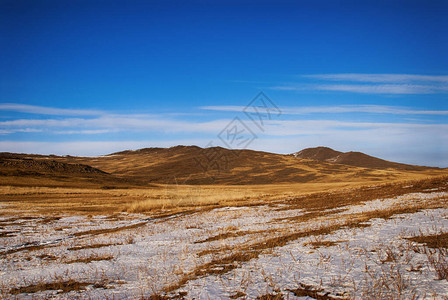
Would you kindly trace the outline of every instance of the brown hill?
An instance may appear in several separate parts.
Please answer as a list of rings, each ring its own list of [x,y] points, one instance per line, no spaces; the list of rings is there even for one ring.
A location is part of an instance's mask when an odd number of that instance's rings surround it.
[[[131,182],[107,173],[91,166],[85,164],[75,163],[68,163],[60,161],[62,157],[54,156],[45,156],[7,153],[0,153],[0,183],[8,185],[35,185],[32,183],[39,183],[39,185],[58,186],[76,185],[85,184],[90,185],[101,185],[102,187],[113,186],[128,186]]]
[[[68,175],[103,174],[108,174],[105,172],[85,164],[71,164],[49,159],[43,159],[39,160],[30,158],[25,158],[10,154],[0,154],[0,174],[13,176],[18,175],[24,176],[25,175],[60,174]]]
[[[430,169],[439,169],[437,168],[432,168],[428,167],[411,165],[393,162],[374,157],[360,152],[339,152],[327,147],[316,147],[314,148],[308,148],[292,154],[295,157],[333,163],[341,164],[374,169],[391,169],[413,171],[422,171]]]
[[[315,148],[307,148],[300,151],[292,154],[293,156],[302,158],[315,160],[332,162],[331,160],[338,156],[342,154],[342,152],[336,151],[330,148],[326,147],[317,147]]]
[[[129,150],[98,157],[60,157],[59,160],[68,163],[75,163],[86,164],[123,178],[131,178],[150,183],[208,184],[257,184],[280,183],[325,182],[345,181],[397,179],[404,176],[403,171],[422,171],[427,169],[417,168],[381,170],[377,168],[368,168],[367,164],[360,166],[323,161],[315,159],[337,152],[328,148],[327,150],[323,149],[312,160],[294,156],[249,150],[232,150],[219,147],[203,148],[195,146],[177,146],[169,148],[148,148],[137,150]],[[402,167],[401,163],[396,165]]]
[[[389,162],[360,153],[344,153],[321,147],[316,151],[306,149],[294,155],[287,155],[249,150],[232,150],[219,147],[203,148],[195,146],[178,146],[169,148],[146,148],[138,150],[129,150],[97,157],[45,156],[40,155],[18,154],[13,154],[24,160],[20,169],[39,173],[40,168],[49,168],[53,171],[58,170],[57,175],[70,173],[79,177],[84,172],[93,172],[91,178],[96,177],[112,179],[121,184],[128,182],[135,184],[168,183],[175,184],[248,184],[293,183],[315,182],[320,183],[332,182],[377,181],[411,178],[417,174],[436,175],[443,171],[422,167],[410,166]],[[25,163],[25,159],[33,160],[29,168],[30,161]],[[86,168],[91,165],[92,169]]]

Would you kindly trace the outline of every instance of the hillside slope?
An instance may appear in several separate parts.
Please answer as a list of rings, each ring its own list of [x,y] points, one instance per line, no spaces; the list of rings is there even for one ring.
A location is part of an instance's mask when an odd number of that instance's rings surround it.
[[[288,155],[249,150],[232,150],[219,147],[203,148],[195,146],[177,146],[168,148],[146,148],[138,150],[129,150],[98,157],[49,156],[22,154],[9,154],[15,157],[23,159],[21,167],[16,166],[20,172],[40,172],[39,168],[48,168],[50,163],[54,176],[68,175],[72,177],[91,177],[112,178],[122,183],[128,182],[142,184],[160,183],[177,184],[260,184],[283,183],[299,183],[360,182],[387,181],[435,175],[440,175],[447,172],[438,169],[405,165],[389,162],[360,153],[341,153],[328,148],[320,148],[316,151],[306,149],[294,155]],[[33,162],[28,169],[29,159]],[[44,172],[47,176],[50,172]]]
[[[339,164],[325,161],[313,160],[287,155],[249,150],[232,150],[218,147],[202,148],[195,146],[176,146],[169,148],[147,148],[133,151],[129,150],[93,158],[71,157],[59,158],[66,162],[87,164],[115,175],[128,178],[134,178],[151,183],[208,184],[258,184],[281,183],[328,182],[369,180],[373,181],[390,180],[406,177],[405,171],[425,171],[419,167],[412,169],[392,169],[388,170],[358,166]]]
[[[0,175],[11,175],[9,176],[19,175],[23,176],[28,175],[58,174],[69,175],[103,175],[108,174],[105,172],[85,164],[71,164],[49,159],[38,159],[26,158],[10,154],[0,154]]]
[[[0,153],[0,185],[11,185],[20,186],[24,185],[53,186],[98,186],[103,187],[112,186],[116,187],[119,186],[123,187],[139,185],[139,183],[131,180],[118,177],[86,164],[78,163],[69,163],[61,161],[61,157],[55,156],[48,157],[44,156],[29,155],[8,153]]]
[[[411,165],[393,162],[374,157],[360,152],[340,152],[327,147],[316,147],[314,148],[307,148],[292,154],[295,157],[320,161],[341,164],[374,169],[391,169],[413,171],[422,171],[432,169],[439,169],[437,168],[432,168],[428,167]]]

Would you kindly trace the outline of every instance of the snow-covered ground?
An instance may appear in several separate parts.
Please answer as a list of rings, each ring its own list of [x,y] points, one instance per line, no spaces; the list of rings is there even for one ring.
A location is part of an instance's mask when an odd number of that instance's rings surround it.
[[[330,210],[305,221],[292,221],[291,219],[308,213],[282,203],[271,205],[223,208],[193,212],[158,218],[135,214],[90,217],[76,216],[16,218],[0,218],[0,297],[27,299],[51,298],[130,299],[149,297],[154,294],[183,296],[187,299],[227,299],[231,296],[252,299],[265,295],[282,294],[285,299],[305,299],[315,291],[337,299],[351,298],[438,299],[448,299],[448,280],[439,278],[421,246],[405,237],[436,234],[448,231],[448,205],[443,205],[448,197],[448,193],[429,191],[425,193],[414,193],[393,198],[373,200],[359,205]],[[388,219],[369,218],[356,226],[344,226],[351,220],[366,212],[385,211],[398,207],[411,207],[422,204],[428,208],[416,212],[394,215]],[[291,238],[284,244],[262,247],[264,241],[305,232],[313,232]],[[71,290],[45,284],[58,283],[67,286],[74,282],[81,284]],[[322,234],[315,230],[338,227]],[[227,257],[235,257],[235,261],[229,262]],[[252,251],[254,256],[247,258],[247,254]]]

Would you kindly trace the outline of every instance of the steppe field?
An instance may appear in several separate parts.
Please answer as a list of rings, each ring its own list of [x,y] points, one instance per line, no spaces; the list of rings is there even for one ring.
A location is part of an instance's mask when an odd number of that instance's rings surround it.
[[[131,182],[88,172],[78,176],[75,169],[76,164],[62,163],[67,157],[53,157],[49,168],[48,158],[9,157],[3,159],[3,174],[0,189],[0,296],[4,299],[448,299],[448,177],[445,169],[416,171],[367,169],[353,177],[323,177],[305,182],[261,184],[175,184]],[[44,162],[48,174],[24,173],[22,163],[30,170],[30,158],[33,166],[43,172],[39,162]],[[344,168],[348,166],[323,164],[321,168]],[[295,158],[304,166],[316,162]],[[57,169],[64,166],[64,177]]]

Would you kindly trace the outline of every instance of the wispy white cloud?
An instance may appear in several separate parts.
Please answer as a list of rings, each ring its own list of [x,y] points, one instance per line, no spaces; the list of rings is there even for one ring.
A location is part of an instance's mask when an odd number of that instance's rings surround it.
[[[103,111],[87,109],[70,109],[38,106],[13,103],[0,103],[0,111],[5,111],[27,113],[34,115],[47,115],[46,119],[41,117],[37,118],[33,116],[24,118],[0,121],[0,135],[13,134],[19,132],[40,132],[44,131],[51,134],[102,134],[111,132],[126,131],[141,131],[145,130],[149,131],[168,132],[214,132],[219,129],[224,127],[229,120],[215,120],[208,122],[194,122],[184,121],[180,118],[187,115],[190,116],[190,113],[167,113],[157,114],[139,113],[119,114],[107,111]]]
[[[39,115],[51,115],[51,117],[41,118],[32,117],[0,121],[0,135],[4,135],[13,134],[19,132],[40,132],[44,131],[50,134],[89,134],[103,134],[111,132],[131,132],[146,131],[170,133],[194,132],[203,133],[214,133],[218,132],[224,128],[230,120],[214,120],[206,122],[196,121],[186,121],[181,118],[186,114],[174,114],[170,113],[160,114],[117,114],[104,111],[66,109],[9,103],[1,103],[0,110],[16,112],[24,112]]]
[[[308,90],[327,91],[348,92],[370,94],[425,94],[448,93],[448,85],[441,85],[395,84],[298,84],[296,85],[274,86],[268,88],[273,90],[294,91],[304,91]]]
[[[306,75],[302,75],[302,77],[325,80],[342,81],[348,81],[377,83],[392,82],[408,83],[409,82],[431,82],[448,83],[448,76],[442,75],[439,76],[435,75],[425,75],[403,74],[374,74],[352,73],[344,73],[340,74],[324,74]]]
[[[44,131],[42,129],[28,128],[18,128],[14,129],[0,129],[0,135],[10,134],[17,133],[27,133],[40,132]]]
[[[0,126],[7,129],[12,128],[25,127],[48,128],[57,128],[59,133],[59,128],[70,128],[70,131],[75,132],[88,130],[93,131],[88,133],[97,132],[97,130],[130,131],[140,131],[144,130],[162,132],[206,132],[213,133],[218,132],[230,122],[230,119],[215,120],[204,122],[187,121],[164,118],[135,116],[136,115],[106,115],[95,118],[76,118],[54,119],[21,119],[4,121],[0,122]]]
[[[97,130],[94,129],[90,130],[74,130],[58,131],[54,131],[51,133],[64,135],[81,134],[89,134],[87,135],[94,134],[101,134],[113,132],[112,130],[105,129],[101,129]]]
[[[368,74],[344,73],[342,74],[325,74],[301,75],[300,78],[317,81],[313,83],[306,82],[290,83],[268,87],[274,90],[297,91],[310,90],[347,92],[373,94],[425,94],[448,93],[448,76],[442,75],[424,75],[402,74]]]
[[[445,135],[448,139],[448,124],[429,124],[411,123],[361,122],[349,122],[330,120],[282,120],[280,121],[270,121],[266,122],[265,129],[266,135],[277,136],[311,135],[329,135],[342,132],[349,134],[357,131],[361,132],[371,139],[377,137],[384,139],[384,135],[377,136],[374,132],[379,130],[385,133],[399,132],[404,133],[416,134],[419,132],[426,132],[426,134],[431,134],[437,132],[445,132]]]
[[[394,106],[374,105],[341,105],[337,106],[313,106],[291,107],[281,107],[282,114],[301,115],[319,113],[367,113],[386,114],[409,115],[448,115],[448,111],[426,110],[418,110],[410,108]],[[204,106],[199,109],[218,111],[237,112],[242,112],[245,106]]]
[[[245,107],[246,106],[201,106],[203,107],[199,107],[199,109],[206,110],[220,111],[235,112],[242,112]]]
[[[197,120],[189,121],[149,115],[104,115],[97,117],[81,118],[21,119],[4,121],[0,122],[0,134],[5,135],[20,132],[44,132],[61,135],[83,134],[88,135],[96,134],[96,135],[114,132],[151,132],[173,134],[191,133],[216,135],[229,124],[232,118],[218,119],[205,122]],[[310,120],[265,120],[265,134],[275,136],[325,134],[344,128],[344,130],[354,130],[380,128],[405,128],[405,130],[426,128],[433,126],[432,128],[442,128],[448,132],[448,125],[440,124],[399,123],[361,122],[346,122],[310,117]],[[333,106],[287,107],[282,109],[283,114],[290,115],[298,114],[303,115],[326,113],[355,113],[359,112],[385,114],[422,115],[448,115],[448,111],[430,111],[390,106],[370,105],[353,105],[349,106]],[[208,106],[201,109],[224,111],[241,112],[244,107],[240,106]],[[247,120],[249,127],[251,122]]]
[[[330,91],[354,92],[358,93],[377,94],[424,94],[443,93],[448,92],[448,86],[425,85],[401,84],[358,84],[360,85],[352,84],[325,84],[321,85],[313,85],[313,88],[317,90]]]
[[[104,114],[104,112],[96,110],[72,109],[68,109],[48,107],[31,105],[12,103],[0,103],[0,110],[7,111],[26,113],[33,114],[50,115],[67,116],[92,116]]]

